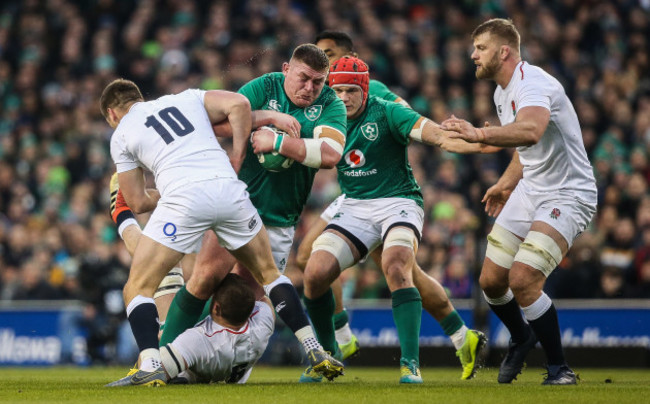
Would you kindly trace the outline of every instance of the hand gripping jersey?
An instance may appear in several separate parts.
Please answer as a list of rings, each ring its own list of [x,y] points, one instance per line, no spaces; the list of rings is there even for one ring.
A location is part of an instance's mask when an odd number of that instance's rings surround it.
[[[117,173],[128,171],[138,167],[146,168],[154,174],[156,185],[162,196],[178,186],[193,182],[220,177],[237,178],[228,157],[216,139],[203,102],[205,91],[190,89],[175,95],[168,95],[152,101],[135,103],[120,122],[111,138],[111,154],[117,168]]]
[[[264,224],[268,226],[289,227],[296,224],[308,197],[317,169],[308,167],[297,162],[283,172],[271,172],[263,168],[250,147],[239,174],[239,178],[247,184],[251,200],[258,211]],[[253,110],[273,110],[289,114],[295,117],[301,123],[301,138],[314,138],[314,132],[324,125],[346,135],[346,112],[344,104],[329,87],[324,87],[320,95],[311,106],[304,108],[298,107],[291,102],[283,89],[284,75],[280,73],[270,73],[253,80],[242,87],[239,92],[248,98]]]
[[[565,191],[587,202],[596,203],[596,186],[592,168],[584,147],[581,130],[575,110],[559,82],[540,68],[521,61],[515,70],[513,76],[505,89],[498,86],[493,95],[501,125],[505,125],[515,121],[517,111],[528,106],[540,106],[550,110],[550,120],[546,130],[539,142],[535,145],[516,147],[523,167],[523,182],[533,193],[545,193],[551,191]]]
[[[171,344],[175,350],[179,352],[199,382],[213,382],[244,383],[247,379],[251,369],[264,352],[274,329],[274,319],[271,307],[266,303],[258,301],[255,306],[246,324],[240,330],[232,330],[215,323],[209,316],[196,326],[186,331],[174,340]]]
[[[356,119],[348,121],[348,132],[343,156],[337,165],[339,185],[346,198],[357,199],[372,199],[394,197],[400,197],[415,200],[422,208],[423,202],[421,191],[414,177],[409,163],[407,150],[410,132],[421,117],[418,113],[400,104],[380,99],[370,95],[364,112]]]

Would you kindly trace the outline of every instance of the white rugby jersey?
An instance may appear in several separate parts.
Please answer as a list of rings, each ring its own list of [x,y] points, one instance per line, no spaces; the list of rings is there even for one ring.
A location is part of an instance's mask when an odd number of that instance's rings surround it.
[[[121,120],[111,139],[111,155],[116,165],[118,173],[131,170],[139,166],[150,170],[155,176],[156,187],[162,195],[176,187],[188,183],[220,177],[237,178],[226,153],[216,138],[203,103],[205,91],[190,89],[175,95],[168,95],[152,101],[135,103]]]
[[[245,383],[253,366],[265,351],[268,341],[274,330],[274,317],[271,307],[266,303],[257,301],[250,317],[246,324],[239,330],[228,329],[216,323],[209,317],[199,323],[196,327],[189,329],[176,338],[171,344],[184,358],[191,372],[202,382],[209,382]]]
[[[502,127],[515,121],[517,111],[528,106],[540,106],[550,110],[550,120],[545,132],[537,144],[530,146],[516,147],[523,167],[523,182],[531,192],[544,193],[550,191],[565,191],[587,202],[596,202],[596,186],[592,168],[587,156],[577,115],[561,84],[553,77],[540,68],[522,61],[517,66],[509,83],[505,89],[498,85],[495,91],[494,100]]]

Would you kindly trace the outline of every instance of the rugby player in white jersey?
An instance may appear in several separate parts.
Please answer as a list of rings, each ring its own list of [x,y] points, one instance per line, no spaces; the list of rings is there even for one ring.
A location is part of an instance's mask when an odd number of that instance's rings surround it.
[[[248,380],[253,366],[263,354],[274,329],[275,316],[270,300],[264,294],[264,290],[246,269],[237,267],[217,283],[209,304],[209,314],[193,327],[185,331],[171,342],[161,346],[161,360],[168,384],[207,383],[211,382],[244,383]],[[142,231],[120,190],[116,172],[111,178],[111,216],[115,218],[122,215],[118,229],[120,236],[124,241],[128,253],[132,255],[142,235]],[[169,272],[153,296],[161,319],[165,317],[169,300],[183,285],[182,269],[178,266]]]
[[[163,367],[169,380],[174,380],[178,383],[206,383],[211,382],[246,383],[254,365],[264,352],[274,329],[274,312],[269,299],[265,296],[263,290],[250,275],[248,281],[231,272],[219,284],[212,297],[210,315],[194,327],[185,331],[172,342],[160,348]]]
[[[257,211],[250,201],[246,185],[236,177],[246,153],[252,120],[249,100],[233,92],[189,90],[145,103],[138,87],[131,81],[119,79],[112,82],[104,89],[100,101],[101,112],[114,130],[111,140],[111,154],[117,168],[120,188],[129,207],[136,213],[153,211],[135,250],[128,280],[123,291],[129,321],[140,350],[139,371],[108,385],[113,386],[166,384],[158,344],[158,327],[156,306],[152,297],[166,274],[185,254],[196,253],[200,248],[204,232],[211,229],[218,235],[219,243],[248,268],[259,283],[267,286],[267,293],[282,287],[282,305],[302,307],[293,285],[275,282],[281,275],[274,263],[267,235]],[[310,327],[305,327],[304,333],[313,347],[308,356],[325,375],[329,376],[329,364],[337,362],[324,352],[316,340]],[[233,132],[233,149],[230,159],[214,136],[212,125],[227,119]],[[143,172],[144,167],[154,174],[157,190],[146,189]],[[301,319],[306,325],[309,321],[301,310],[293,310]]]
[[[471,57],[475,64],[477,79],[493,80],[498,84],[493,97],[502,127],[476,128],[466,121],[453,117],[443,123],[443,127],[458,133],[452,137],[463,139],[479,149],[483,145],[517,148],[512,161],[497,183],[488,190],[483,198],[487,214],[498,217],[488,239],[486,255],[479,281],[490,307],[510,331],[511,339],[507,355],[501,365],[498,378],[499,383],[510,383],[521,372],[526,354],[539,342],[547,355],[548,373],[543,385],[576,384],[576,375],[568,366],[564,356],[556,310],[551,300],[543,291],[545,280],[560,262],[576,238],[588,225],[596,211],[597,191],[592,169],[585,150],[577,115],[561,84],[540,68],[521,61],[519,32],[510,20],[493,19],[480,24],[472,34],[474,49]],[[527,322],[522,318],[521,309]]]

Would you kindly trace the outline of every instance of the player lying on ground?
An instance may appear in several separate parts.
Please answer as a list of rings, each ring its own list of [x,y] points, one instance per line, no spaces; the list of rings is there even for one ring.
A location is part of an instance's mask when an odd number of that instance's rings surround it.
[[[161,361],[166,374],[165,381],[173,383],[199,383],[206,382],[246,383],[253,366],[264,352],[274,329],[274,313],[269,299],[264,295],[264,291],[248,271],[236,274],[228,274],[217,286],[211,298],[209,315],[192,328],[185,331],[172,342],[161,347]],[[116,173],[111,180],[111,216],[122,215],[132,218],[124,223],[118,231],[131,255],[141,236],[142,232],[120,191]],[[172,280],[161,286],[159,290],[175,290],[176,276],[172,276]]]
[[[274,131],[256,130],[251,138],[252,146],[247,153],[238,177],[246,184],[251,199],[269,236],[271,250],[275,264],[282,271],[288,260],[297,223],[311,189],[314,177],[319,168],[333,168],[339,160],[345,143],[345,107],[330,88],[324,87],[330,63],[323,51],[311,44],[297,46],[289,62],[283,63],[282,72],[266,74],[249,82],[238,91],[249,100],[253,113],[252,124],[254,128],[271,124],[290,134],[277,136]],[[216,282],[232,269],[214,234],[207,234],[203,241],[204,248],[198,253],[193,273],[186,286],[178,292],[171,306],[160,344],[170,342],[185,329],[195,323]],[[305,346],[303,330],[312,332],[308,322],[285,320],[287,316],[298,318],[298,314],[305,315],[300,305],[287,305],[273,299],[273,293],[269,293],[277,313]],[[296,162],[283,172],[270,172],[262,166],[256,154],[278,151]],[[233,129],[226,122],[214,128],[219,136],[227,135]],[[328,359],[331,367],[341,371],[343,365],[333,359]],[[283,275],[276,281],[292,287],[288,278]]]
[[[120,187],[128,204],[137,213],[154,211],[136,247],[128,281],[124,288],[124,299],[130,324],[140,350],[139,371],[107,386],[163,383],[158,336],[157,313],[153,298],[156,289],[172,267],[186,254],[199,251],[204,233],[209,230],[219,234],[219,243],[248,268],[276,304],[286,308],[277,314],[288,324],[293,325],[315,369],[331,379],[342,373],[343,365],[324,352],[314,336],[295,289],[281,274],[274,263],[268,238],[258,213],[250,201],[245,184],[236,178],[246,152],[251,128],[250,102],[243,96],[231,92],[189,90],[152,101],[145,102],[136,83],[120,79],[112,82],[104,90],[100,101],[102,114],[115,131],[111,138],[111,155],[116,164]],[[227,119],[233,130],[233,150],[230,159],[214,137],[212,125]],[[143,167],[154,173],[157,190],[146,190],[144,182]]]

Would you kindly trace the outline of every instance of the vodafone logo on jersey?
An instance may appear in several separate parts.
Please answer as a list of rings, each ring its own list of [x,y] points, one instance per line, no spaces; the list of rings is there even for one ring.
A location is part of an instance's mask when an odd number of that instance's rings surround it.
[[[353,149],[345,155],[345,161],[351,168],[355,168],[360,167],[365,165],[366,159],[362,151],[357,149]]]

